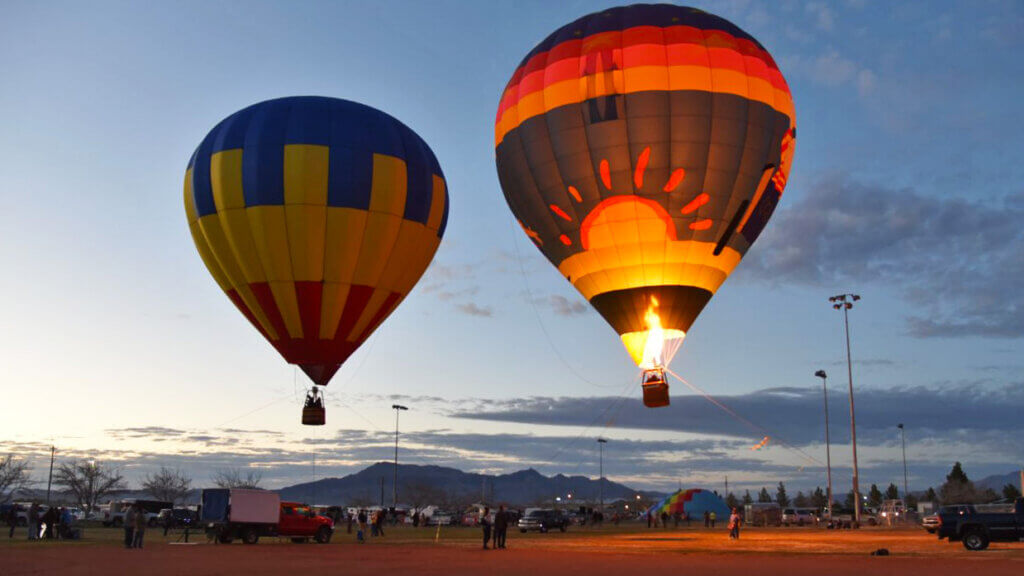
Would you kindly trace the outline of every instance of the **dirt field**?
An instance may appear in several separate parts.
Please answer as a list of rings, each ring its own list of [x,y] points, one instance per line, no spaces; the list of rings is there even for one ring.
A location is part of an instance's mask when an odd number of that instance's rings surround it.
[[[725,575],[783,574],[876,575],[980,576],[1024,573],[1024,545],[994,545],[986,552],[969,553],[958,544],[941,543],[921,530],[868,529],[836,532],[814,529],[747,529],[739,541],[729,541],[724,530],[683,529],[665,530],[633,526],[599,531],[581,530],[540,535],[510,532],[507,550],[481,550],[476,529],[444,528],[437,543],[434,529],[389,528],[387,536],[359,546],[342,526],[330,545],[298,544],[263,538],[257,546],[208,544],[201,535],[196,545],[173,545],[174,537],[164,538],[159,530],[149,530],[144,550],[125,550],[119,546],[120,530],[91,528],[81,542],[26,542],[22,531],[16,540],[0,539],[0,575],[45,574],[129,574],[166,575],[244,574],[248,575],[322,573],[326,570],[347,575],[374,574],[459,575],[463,574],[528,576],[631,573]],[[870,551],[886,547],[892,556],[871,558]]]

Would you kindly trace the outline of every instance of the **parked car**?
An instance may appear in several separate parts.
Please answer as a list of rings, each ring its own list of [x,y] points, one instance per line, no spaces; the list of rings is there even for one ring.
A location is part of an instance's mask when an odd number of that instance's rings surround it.
[[[781,522],[785,526],[793,525],[802,526],[806,524],[815,524],[817,519],[812,509],[804,508],[785,508],[782,512]]]
[[[1015,542],[1024,540],[1024,499],[1018,497],[1013,505],[1003,505],[1001,510],[992,510],[989,506],[980,511],[971,506],[948,506],[941,508],[938,514],[939,524],[936,532],[939,539],[947,539],[951,542],[960,541],[967,550],[978,551],[986,549],[991,542]]]
[[[103,526],[119,526],[123,525],[125,515],[130,507],[137,504],[142,506],[147,518],[147,524],[154,527],[157,523],[157,519],[161,510],[173,507],[173,502],[151,500],[129,499],[111,502],[104,514],[103,521]]]
[[[518,524],[519,531],[525,533],[534,530],[544,533],[556,528],[563,532],[567,530],[570,522],[569,518],[565,514],[558,510],[550,509],[529,509],[523,517],[519,519]]]
[[[165,508],[160,511],[157,519],[157,523],[162,526],[169,522],[171,528],[186,527],[196,524],[198,517],[196,511],[189,508]]]
[[[922,520],[921,525],[928,533],[933,534],[937,531],[940,523],[938,514],[932,514],[924,517]]]

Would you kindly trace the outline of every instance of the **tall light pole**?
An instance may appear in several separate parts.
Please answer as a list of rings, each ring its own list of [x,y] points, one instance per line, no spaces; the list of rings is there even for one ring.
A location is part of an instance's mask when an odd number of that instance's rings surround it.
[[[828,515],[829,525],[832,521],[833,507],[832,477],[831,474],[830,449],[830,439],[827,390],[827,373],[823,370],[818,370],[814,375],[821,378],[823,382],[825,422],[826,444],[827,468],[827,495]]]
[[[603,494],[603,482],[604,478],[603,471],[603,447],[607,442],[607,440],[603,438],[598,438],[597,441],[599,445],[599,498],[600,512],[603,512],[604,507]]]
[[[860,300],[860,296],[855,294],[841,294],[828,298],[834,309],[843,311],[845,328],[847,354],[848,358],[849,395],[850,411],[851,433],[853,464],[853,471],[852,486],[854,494],[854,520],[859,524],[861,517],[861,501],[859,489],[859,478],[857,454],[856,432],[852,372],[852,360],[849,331],[848,312],[856,301]]]
[[[903,460],[904,476],[904,505],[906,504],[906,500],[908,496],[908,480],[906,456],[905,441],[905,429],[903,423],[899,423],[897,427],[900,431],[901,439]]]
[[[398,451],[399,429],[399,415],[401,411],[409,410],[405,405],[393,404],[392,407],[396,412],[395,442],[394,459],[393,495],[393,508],[397,511],[397,496],[398,492],[397,488],[398,466]]]

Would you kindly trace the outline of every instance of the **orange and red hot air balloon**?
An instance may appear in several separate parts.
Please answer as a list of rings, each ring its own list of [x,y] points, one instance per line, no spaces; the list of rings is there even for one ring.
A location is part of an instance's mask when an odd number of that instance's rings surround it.
[[[445,231],[449,207],[445,178],[432,151],[418,135],[393,117],[363,104],[326,97],[289,97],[257,103],[226,118],[205,137],[189,161],[184,184],[185,208],[192,237],[205,265],[232,302],[289,363],[296,364],[318,385],[326,385],[344,362],[396,308],[428,267]],[[323,423],[322,403],[318,417],[307,423]]]
[[[667,388],[662,370],[699,314],[763,230],[782,196],[791,165],[796,135],[793,99],[778,66],[763,46],[733,23],[697,9],[663,4],[619,7],[591,14],[556,30],[524,57],[501,96],[495,127],[496,166],[507,203],[530,239],[619,334],[628,352],[645,373],[645,404],[668,404]]]

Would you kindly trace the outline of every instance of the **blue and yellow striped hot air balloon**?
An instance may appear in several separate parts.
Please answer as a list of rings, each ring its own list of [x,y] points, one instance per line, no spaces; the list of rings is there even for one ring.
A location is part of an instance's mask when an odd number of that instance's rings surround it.
[[[358,103],[327,97],[289,97],[257,103],[224,119],[205,137],[189,161],[184,184],[184,204],[192,237],[206,267],[234,304],[289,363],[299,365],[315,384],[326,385],[342,364],[401,302],[429,265],[444,233],[449,209],[445,178],[434,154],[418,135],[390,115]]]

